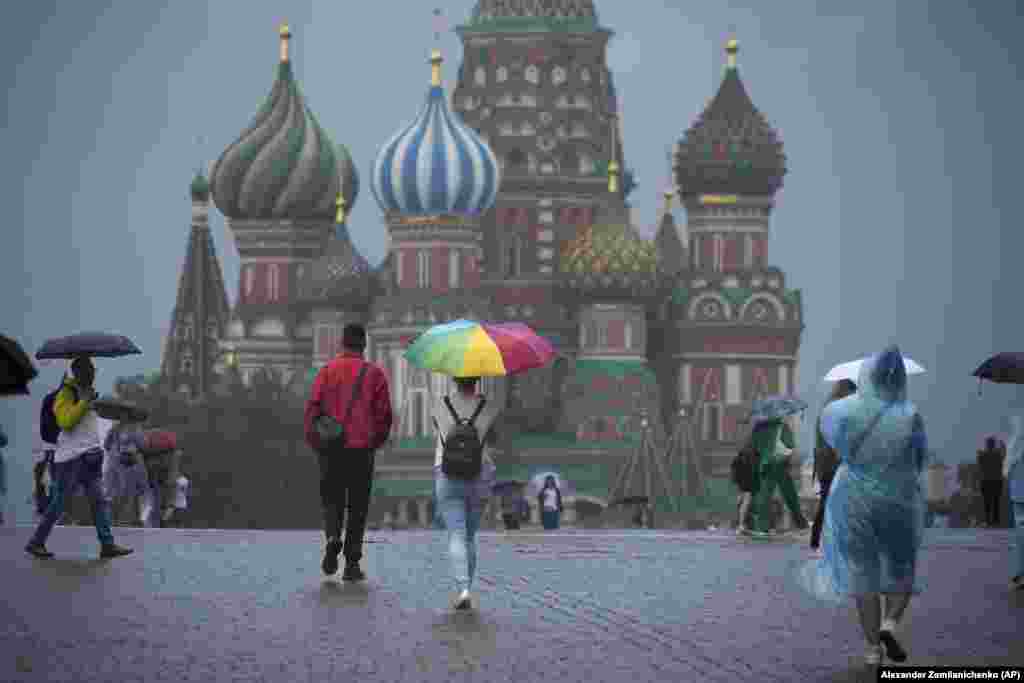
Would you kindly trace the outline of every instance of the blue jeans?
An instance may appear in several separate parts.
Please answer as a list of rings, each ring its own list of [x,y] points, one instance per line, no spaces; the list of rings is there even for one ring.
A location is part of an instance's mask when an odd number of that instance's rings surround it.
[[[439,472],[435,477],[435,492],[438,508],[448,534],[449,551],[457,591],[469,590],[473,583],[477,561],[477,533],[486,500],[480,496],[478,482],[449,478]]]
[[[83,454],[71,460],[53,464],[54,475],[48,505],[41,521],[29,543],[44,545],[52,530],[64,511],[66,502],[77,485],[81,485],[90,499],[97,535],[101,544],[110,545],[114,543],[111,527],[111,504],[101,484],[102,457],[87,459]]]
[[[543,527],[548,530],[557,529],[559,528],[560,514],[557,510],[542,510],[541,514]]]
[[[1015,554],[1016,558],[1013,570],[1013,577],[1024,576],[1024,501],[1012,501],[1012,505],[1015,528],[1015,542],[1016,550]]]

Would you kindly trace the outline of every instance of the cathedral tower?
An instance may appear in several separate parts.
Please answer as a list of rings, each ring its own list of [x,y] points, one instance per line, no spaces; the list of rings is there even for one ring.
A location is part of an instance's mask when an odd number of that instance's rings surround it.
[[[579,229],[593,223],[596,212],[605,199],[608,165],[613,161],[623,166],[622,150],[611,131],[618,126],[618,107],[612,76],[606,65],[606,46],[613,32],[601,27],[592,0],[479,0],[469,21],[457,29],[464,46],[463,62],[452,104],[491,146],[502,165],[503,183],[493,211],[483,217],[484,282],[493,284],[493,299],[506,318],[521,320],[561,342],[575,339],[573,321],[566,321],[566,310],[552,303],[550,291],[558,277],[558,256],[564,243],[574,239]],[[626,196],[632,187],[632,174],[625,168],[619,194]]]
[[[677,192],[687,210],[688,268],[673,279],[671,296],[662,309],[665,322],[664,348],[678,381],[677,404],[701,406],[699,433],[720,466],[726,466],[754,397],[792,392],[796,384],[797,353],[803,325],[800,291],[787,289],[783,272],[766,263],[770,216],[787,167],[780,137],[749,98],[737,68],[738,43],[733,39],[726,44],[726,68],[718,92],[676,147],[674,170]]]
[[[304,101],[297,82],[289,52],[291,33],[286,25],[279,30],[280,56],[273,89],[247,129],[223,152],[211,171],[212,194],[217,208],[224,214],[241,258],[239,292],[229,329],[230,344],[235,348],[240,371],[248,382],[255,371],[268,370],[283,382],[289,381],[295,369],[307,363],[313,352],[312,324],[302,307],[295,307],[297,285],[311,263],[322,255],[335,231],[336,200],[340,193],[350,211],[358,193],[358,177],[347,149],[334,145]]]
[[[390,235],[390,272],[383,292],[374,299],[370,330],[374,341],[374,358],[390,372],[400,420],[397,430],[404,437],[421,438],[433,433],[429,417],[431,398],[444,389],[443,377],[408,367],[402,353],[408,340],[433,324],[459,318],[488,318],[488,302],[480,293],[479,262],[481,255],[480,217],[492,207],[502,181],[498,162],[489,146],[450,109],[442,83],[442,53],[435,49],[430,58],[431,80],[424,106],[411,124],[404,126],[382,147],[374,163],[371,180],[373,194],[384,215]]]
[[[192,219],[186,254],[179,282],[177,297],[162,361],[161,380],[167,388],[193,399],[202,399],[212,390],[214,373],[220,357],[219,342],[224,333],[230,312],[227,295],[208,220],[210,197],[209,185],[205,177],[198,173],[191,183]]]

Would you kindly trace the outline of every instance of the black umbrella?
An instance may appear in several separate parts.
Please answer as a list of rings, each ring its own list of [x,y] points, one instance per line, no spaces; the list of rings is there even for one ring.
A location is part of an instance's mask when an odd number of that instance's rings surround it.
[[[149,412],[131,402],[121,401],[110,398],[103,398],[93,402],[93,407],[97,415],[107,420],[131,422],[142,422],[149,418]]]
[[[106,357],[117,357],[141,354],[141,350],[128,338],[120,335],[95,332],[85,332],[46,341],[36,354],[36,359],[73,359],[79,356]]]
[[[1024,353],[1016,352],[1004,352],[995,355],[985,361],[974,371],[973,376],[979,377],[979,396],[981,391],[981,380],[986,380],[997,383],[1024,384]]]
[[[37,376],[38,372],[32,363],[30,358],[20,345],[13,339],[0,335],[0,395],[28,395],[27,384]]]

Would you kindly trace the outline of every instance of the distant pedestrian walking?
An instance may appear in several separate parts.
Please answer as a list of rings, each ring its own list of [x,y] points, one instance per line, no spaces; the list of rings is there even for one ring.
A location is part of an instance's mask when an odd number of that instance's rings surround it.
[[[553,475],[550,475],[545,478],[544,486],[538,495],[538,505],[541,511],[543,527],[547,530],[558,529],[560,524],[560,516],[563,510],[561,492]]]
[[[1007,456],[1003,465],[1003,473],[1009,484],[1009,495],[1013,514],[1015,553],[1011,575],[1011,589],[1016,590],[1024,590],[1024,419],[1018,416],[1011,417],[1014,431],[1007,448]]]
[[[985,524],[990,527],[999,526],[999,512],[1002,500],[1002,494],[1005,483],[1003,469],[1005,454],[995,438],[990,436],[986,438],[985,447],[977,452],[977,461],[981,493],[984,504]]]
[[[816,550],[820,549],[820,541],[828,495],[835,472],[839,464],[839,456],[835,449],[829,445],[821,430],[821,420],[820,415],[816,427],[816,444],[814,454],[814,462],[813,475],[819,486],[819,503],[812,529],[810,547]],[[854,394],[857,390],[854,382],[846,378],[835,383],[830,396],[825,405]]]
[[[448,546],[457,595],[452,607],[461,610],[472,608],[471,592],[476,571],[478,553],[477,536],[483,511],[491,495],[496,468],[492,457],[497,435],[494,426],[499,411],[496,405],[477,393],[478,377],[454,378],[458,391],[442,397],[434,409],[434,421],[437,437],[434,467],[436,500],[448,534]]]
[[[107,496],[111,499],[113,512],[112,518],[115,523],[124,523],[129,521],[138,499],[145,495],[149,489],[149,481],[147,471],[141,455],[145,444],[139,424],[121,420],[115,424],[108,434],[104,444],[106,452],[103,467],[103,483]],[[131,519],[131,522],[144,521]]]
[[[67,379],[53,401],[53,409],[60,432],[54,457],[54,479],[47,509],[36,531],[25,548],[27,552],[39,558],[48,558],[54,556],[46,549],[45,544],[54,526],[63,514],[66,503],[78,484],[82,485],[90,499],[93,517],[101,547],[101,558],[113,558],[129,554],[132,550],[115,544],[111,528],[110,500],[102,486],[103,441],[97,416],[91,406],[97,395],[94,388],[95,368],[90,358],[78,357],[71,364],[72,376]]]
[[[906,395],[906,370],[898,348],[891,347],[862,365],[857,394],[830,403],[822,413],[821,428],[828,445],[838,451],[841,459],[827,498],[824,539],[824,557],[807,565],[801,575],[804,585],[819,597],[832,600],[854,597],[868,646],[867,663],[878,664],[884,656],[898,662],[908,657],[894,634],[912,595],[920,589],[915,584],[918,552],[923,536],[925,505],[920,480],[928,449],[923,420]]]
[[[320,470],[320,494],[324,515],[326,545],[322,568],[326,575],[334,575],[338,569],[338,556],[343,550],[346,563],[342,578],[348,582],[365,579],[360,563],[373,477],[375,451],[388,440],[393,418],[387,377],[381,368],[362,359],[366,344],[366,330],[362,325],[350,324],[343,329],[343,351],[320,370],[316,377],[305,410],[305,435],[307,443],[317,452]],[[343,547],[341,537],[342,526],[345,530]]]

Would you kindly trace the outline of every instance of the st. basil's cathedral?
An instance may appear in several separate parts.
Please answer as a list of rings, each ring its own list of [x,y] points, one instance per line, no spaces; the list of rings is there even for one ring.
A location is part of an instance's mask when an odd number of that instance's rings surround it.
[[[402,357],[408,341],[433,324],[460,318],[523,321],[553,342],[560,356],[553,366],[509,378],[486,378],[482,390],[504,406],[500,477],[523,479],[535,466],[556,467],[574,482],[578,499],[605,506],[609,477],[633,443],[642,414],[650,416],[665,437],[681,410],[697,408],[695,431],[713,476],[725,478],[751,399],[795,388],[802,317],[800,290],[788,289],[783,272],[766,261],[771,211],[787,168],[780,138],[748,96],[737,67],[738,42],[728,41],[726,69],[717,93],[673,149],[673,190],[666,191],[654,241],[642,238],[630,219],[633,172],[626,167],[614,77],[605,64],[610,30],[601,26],[592,0],[479,0],[469,21],[457,29],[465,51],[452,96],[445,93],[442,54],[433,51],[425,104],[380,149],[369,168],[369,188],[385,219],[390,239],[387,255],[378,267],[368,263],[351,239],[347,218],[364,184],[349,151],[332,139],[305,102],[289,56],[290,30],[281,27],[276,81],[251,123],[191,187],[192,229],[161,370],[162,383],[200,402],[227,372],[250,384],[256,376],[304,393],[314,372],[338,352],[342,327],[350,321],[366,323],[370,338],[366,356],[389,373],[397,422],[394,440],[378,457],[374,496],[394,498],[396,518],[426,523],[434,448],[430,412],[434,397],[449,390],[449,379],[413,368]],[[210,202],[223,214],[240,256],[240,283],[231,308],[207,221]],[[673,203],[685,207],[685,225],[675,223]]]

